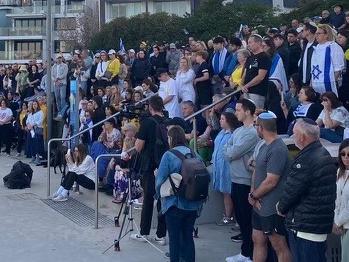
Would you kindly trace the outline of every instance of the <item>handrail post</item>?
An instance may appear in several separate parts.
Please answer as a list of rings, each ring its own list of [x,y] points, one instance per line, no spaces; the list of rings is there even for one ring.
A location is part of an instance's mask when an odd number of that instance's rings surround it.
[[[48,142],[48,147],[47,164],[47,169],[48,167],[47,176],[47,197],[51,196],[50,195],[50,168],[51,156],[50,158],[51,149],[50,151],[51,142],[54,140],[50,139]]]
[[[99,190],[98,185],[99,180],[98,171],[98,164],[99,160],[102,156],[103,155],[99,155],[96,159],[95,170],[95,229],[98,229],[99,213],[99,207],[98,190]]]
[[[101,158],[110,157],[121,157],[121,154],[101,154],[96,158],[95,165],[95,229],[98,229],[99,225],[99,201],[98,192],[99,194],[98,183],[99,179],[98,172],[98,165],[99,161]]]
[[[194,134],[193,132],[194,138],[193,136],[194,142],[193,140],[194,152],[197,153],[198,153],[197,148],[197,124],[195,116],[193,119],[193,130]]]

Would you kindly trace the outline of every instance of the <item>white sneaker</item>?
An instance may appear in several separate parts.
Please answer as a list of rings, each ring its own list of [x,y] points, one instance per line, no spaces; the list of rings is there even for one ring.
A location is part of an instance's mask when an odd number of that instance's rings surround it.
[[[66,196],[64,196],[60,194],[55,198],[54,197],[53,201],[58,202],[63,202],[68,200],[68,197]]]
[[[225,261],[228,262],[252,262],[252,260],[248,257],[243,256],[241,253],[239,254],[231,257],[227,257]]]
[[[60,194],[58,191],[52,195],[52,200],[53,200],[59,196]]]
[[[166,244],[166,238],[164,237],[158,238],[156,235],[154,239],[154,240],[158,245],[165,246]]]
[[[148,235],[132,234],[130,236],[131,239],[141,242],[147,242],[148,239],[149,241],[149,237]]]

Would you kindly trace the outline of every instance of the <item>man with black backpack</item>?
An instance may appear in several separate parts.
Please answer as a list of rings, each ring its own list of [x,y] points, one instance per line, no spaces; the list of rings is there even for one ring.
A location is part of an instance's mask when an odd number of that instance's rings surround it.
[[[144,192],[143,208],[142,208],[140,228],[140,234],[135,234],[131,235],[131,238],[145,243],[149,238],[153,211],[155,190],[155,180],[154,171],[158,168],[162,155],[168,150],[167,131],[165,123],[165,118],[163,115],[163,107],[164,107],[162,98],[158,96],[154,96],[149,99],[149,109],[151,116],[146,118],[141,122],[135,145],[136,150],[140,155],[140,166],[141,182]],[[165,245],[166,227],[164,216],[158,216],[158,224],[154,241],[161,245]],[[159,200],[156,206],[159,212],[161,209],[161,205]]]

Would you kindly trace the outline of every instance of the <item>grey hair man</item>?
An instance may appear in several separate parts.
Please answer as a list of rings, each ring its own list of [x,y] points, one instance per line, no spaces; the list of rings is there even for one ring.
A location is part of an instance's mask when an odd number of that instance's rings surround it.
[[[286,226],[288,229],[289,240],[291,251],[293,257],[292,261],[305,262],[326,262],[326,256],[325,255],[327,234],[331,233],[333,224],[336,194],[336,162],[322,145],[319,140],[320,130],[315,121],[306,118],[304,119],[298,119],[293,129],[295,142],[300,151],[293,162],[289,171],[286,181],[283,194],[276,206],[278,214],[286,216]]]

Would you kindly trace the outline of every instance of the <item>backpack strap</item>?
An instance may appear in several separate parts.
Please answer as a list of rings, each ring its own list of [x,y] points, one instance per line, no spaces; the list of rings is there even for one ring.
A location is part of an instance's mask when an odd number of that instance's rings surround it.
[[[169,151],[179,158],[182,162],[183,161],[186,159],[185,155],[178,151],[179,150],[172,149],[170,150]]]

